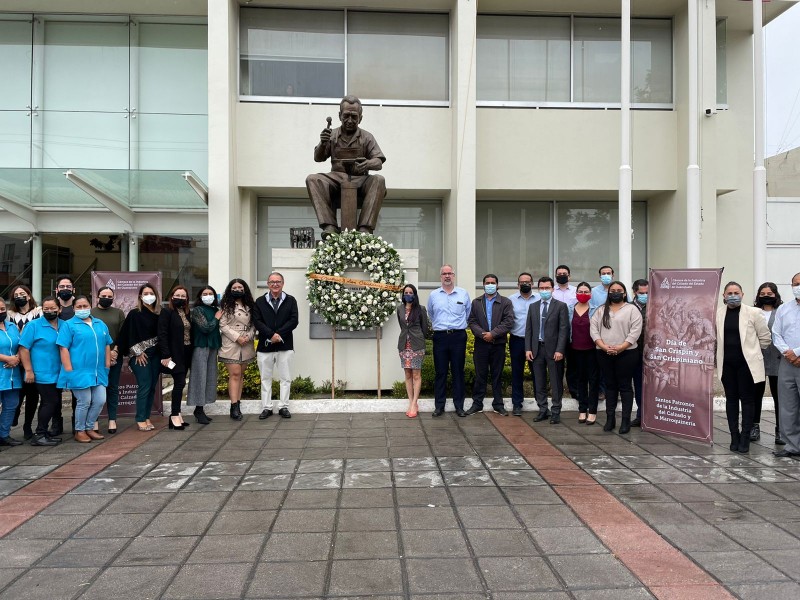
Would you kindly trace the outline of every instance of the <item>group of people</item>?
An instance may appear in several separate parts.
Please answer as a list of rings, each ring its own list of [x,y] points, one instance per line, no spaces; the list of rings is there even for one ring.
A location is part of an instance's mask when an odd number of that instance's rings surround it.
[[[86,296],[76,295],[74,280],[69,276],[58,277],[54,296],[45,297],[39,306],[28,287],[19,284],[11,290],[11,307],[0,298],[0,426],[0,446],[17,446],[24,442],[10,436],[12,426],[17,426],[24,398],[23,437],[35,446],[55,446],[63,440],[62,391],[69,390],[73,396],[73,439],[82,443],[104,439],[98,421],[103,408],[107,407],[108,434],[116,434],[120,376],[125,362],[136,379],[136,424],[141,432],[155,429],[150,419],[161,373],[172,376],[171,411],[168,428],[181,431],[189,425],[181,415],[181,405],[188,378],[187,405],[194,407],[195,420],[202,425],[212,421],[203,408],[217,399],[218,361],[227,366],[231,419],[242,420],[240,405],[244,368],[258,357],[262,386],[262,420],[273,414],[272,377],[280,381],[278,412],[283,418],[291,418],[288,407],[293,349],[292,333],[298,323],[297,300],[283,291],[284,279],[280,273],[269,274],[269,292],[255,300],[246,282],[236,278],[228,284],[221,298],[211,285],[200,288],[191,307],[188,289],[181,285],[173,286],[163,307],[156,286],[144,283],[138,290],[137,305],[126,315],[114,305],[115,293],[109,286],[99,289],[94,308]]]

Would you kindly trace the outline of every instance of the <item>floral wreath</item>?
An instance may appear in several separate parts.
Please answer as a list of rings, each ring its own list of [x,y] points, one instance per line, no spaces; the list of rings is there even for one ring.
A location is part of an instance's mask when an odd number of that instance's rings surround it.
[[[396,249],[380,237],[357,231],[346,230],[342,233],[331,235],[318,244],[313,254],[307,271],[308,285],[308,300],[313,310],[323,318],[326,323],[337,329],[354,331],[379,327],[395,312],[398,300],[398,292],[402,292],[405,275],[400,257]],[[348,268],[363,269],[369,276],[369,280],[352,279],[342,276]]]

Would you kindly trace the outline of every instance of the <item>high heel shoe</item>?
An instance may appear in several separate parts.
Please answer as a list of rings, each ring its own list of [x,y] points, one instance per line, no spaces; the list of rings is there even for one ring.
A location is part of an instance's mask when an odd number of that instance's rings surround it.
[[[607,416],[607,419],[605,424],[603,428],[603,431],[610,432],[608,431],[613,431],[616,425],[616,419],[614,414],[609,415],[611,416]]]
[[[586,414],[582,413],[580,413],[579,416],[578,423],[585,423],[587,420]]]
[[[137,422],[137,426],[139,431],[143,431],[144,432],[152,430],[152,428],[145,422]]]
[[[172,430],[184,430],[186,426],[182,423],[176,424],[173,422],[173,417],[170,417],[169,424],[169,429]]]
[[[115,434],[117,431],[116,421],[112,420],[109,421],[108,432],[110,434]],[[112,427],[111,425],[113,422],[114,426]]]

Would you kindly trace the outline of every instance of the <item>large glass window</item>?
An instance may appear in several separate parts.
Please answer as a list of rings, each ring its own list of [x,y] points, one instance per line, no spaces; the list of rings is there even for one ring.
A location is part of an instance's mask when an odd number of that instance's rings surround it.
[[[0,23],[0,89],[0,165],[4,166],[25,168],[30,166],[31,113],[32,22],[30,17],[18,20],[9,20],[4,16]]]
[[[242,8],[240,12],[240,94],[247,97],[265,97],[340,98],[345,94],[354,94],[366,99],[439,102],[448,100],[448,15],[434,14]]]
[[[396,200],[383,202],[376,229],[379,235],[397,248],[419,248],[419,282],[438,283],[439,277],[438,271],[442,261],[442,211],[440,201],[404,201]],[[298,200],[259,199],[258,210],[257,280],[263,285],[272,269],[272,249],[277,248],[290,248],[290,228],[303,227],[313,227],[319,240],[318,222],[309,201]]]
[[[638,103],[657,103],[668,104],[672,102],[672,34],[671,21],[663,19],[633,19],[631,26],[631,77],[632,101]]]
[[[12,286],[21,284],[31,287],[31,244],[26,242],[29,236],[8,234],[0,234],[0,298],[8,299]]]
[[[574,101],[579,102],[619,102],[620,94],[620,46],[621,32],[620,19],[610,18],[576,18],[574,24]]]
[[[717,105],[727,105],[727,31],[726,26],[727,22],[723,19],[718,21],[716,25],[716,99]]]
[[[194,298],[201,287],[208,285],[208,236],[181,236],[145,235],[141,241],[139,253],[139,271],[158,271],[162,273],[163,294],[167,294],[175,285],[181,284],[188,288],[190,299]]]

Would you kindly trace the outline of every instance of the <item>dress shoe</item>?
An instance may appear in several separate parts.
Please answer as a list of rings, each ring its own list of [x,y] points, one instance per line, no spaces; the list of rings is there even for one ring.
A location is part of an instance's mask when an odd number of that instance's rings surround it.
[[[553,414],[550,419],[550,424],[560,424],[560,415],[554,414]]]
[[[49,437],[56,437],[60,435],[64,432],[63,425],[63,417],[53,417],[51,420],[51,428],[48,432]]]
[[[756,441],[760,440],[761,434],[760,429],[760,425],[758,424],[753,424],[750,434],[750,441]]]
[[[268,418],[273,415],[273,410],[271,409],[264,409],[260,414],[258,418],[260,419],[258,420],[264,420]]]
[[[108,433],[114,435],[117,431],[117,425],[115,420],[109,420],[108,429]]]
[[[441,417],[444,413],[445,412],[443,408],[437,408],[432,412],[432,417],[436,418],[437,417]]]
[[[455,409],[455,414],[459,417],[465,417],[467,416],[467,412],[466,412],[462,409]]]
[[[512,415],[514,416],[521,417],[522,415],[522,408],[517,406],[514,406],[512,410]]]
[[[508,411],[503,407],[493,407],[493,411],[498,414],[502,416],[508,416]]]
[[[731,441],[729,447],[730,450],[735,452],[738,451],[739,442],[741,437],[739,431],[734,431],[736,432],[731,432]]]
[[[30,425],[27,425],[23,424],[23,436],[25,441],[29,440],[34,437],[34,434],[32,429]]]
[[[630,427],[641,427],[641,419],[637,417],[630,422]]]
[[[55,446],[59,443],[45,435],[35,435],[30,441],[30,446]]]
[[[240,402],[231,403],[230,410],[230,418],[234,420],[241,421],[243,418],[240,408]]]
[[[619,434],[626,434],[630,432],[631,425],[631,421],[629,417],[622,417],[619,430]]]
[[[549,418],[551,413],[547,410],[543,410],[545,411],[540,411],[538,415],[534,417],[533,422],[540,422],[545,420]]]
[[[585,414],[584,413],[580,413],[579,416],[578,423],[585,423],[587,419]]]
[[[84,431],[76,431],[74,434],[74,441],[81,443],[88,443],[92,441],[91,437]]]
[[[775,442],[773,442],[777,445],[785,445],[786,443],[781,437],[779,428],[776,427],[775,432]]]
[[[288,408],[284,407],[284,408],[279,409],[278,413],[281,417],[286,419],[291,418],[291,414]]]
[[[603,431],[609,432],[614,430],[616,426],[616,418],[613,414],[607,417],[606,422],[603,427]]]
[[[465,411],[466,416],[467,415],[471,415],[483,411],[483,407],[475,404],[473,404],[470,408]]]
[[[773,454],[776,457],[790,457],[792,458],[800,456],[800,453],[797,453],[783,449],[778,451],[774,451]]]
[[[46,437],[51,440],[57,442],[55,443],[60,443],[62,442],[62,438],[60,437],[53,437],[48,434],[50,433],[45,433]]]
[[[93,440],[102,440],[106,438],[103,435],[96,431],[92,430],[87,430],[85,433]]]
[[[586,424],[587,426],[591,426],[596,424],[596,415],[591,415],[591,414],[587,416]],[[595,418],[590,418],[593,417]]]
[[[13,438],[9,436],[5,436],[7,437],[0,438],[0,446],[17,446],[22,445],[22,442]]]
[[[175,424],[176,423],[172,420],[172,416],[170,419],[168,423],[168,428],[171,430],[178,430],[180,431],[185,429],[185,427],[183,423]]]

